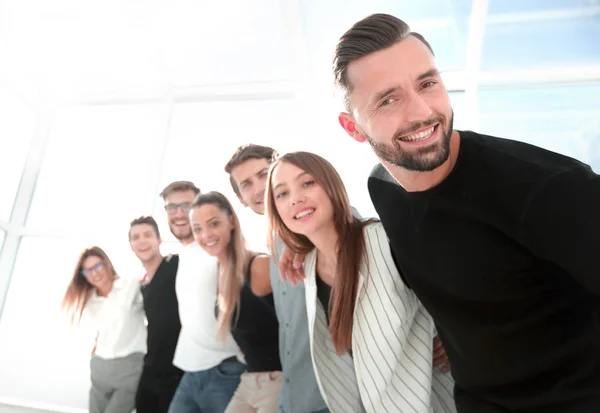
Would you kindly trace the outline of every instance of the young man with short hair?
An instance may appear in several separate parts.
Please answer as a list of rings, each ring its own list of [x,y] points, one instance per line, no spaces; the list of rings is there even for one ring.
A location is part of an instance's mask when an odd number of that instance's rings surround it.
[[[183,247],[179,255],[180,259],[175,286],[181,323],[181,329],[174,356],[173,364],[185,372],[171,403],[168,413],[223,413],[240,382],[240,376],[245,370],[245,366],[239,360],[241,356],[238,348],[230,334],[224,342],[217,335],[217,321],[214,313],[217,289],[217,260],[208,256],[194,240],[190,226],[189,213],[192,203],[200,191],[191,181],[177,181],[168,185],[159,195],[164,199],[170,230]]]
[[[157,223],[151,216],[144,216],[133,220],[130,224],[129,239],[131,248],[144,267],[146,273],[141,281],[144,308],[147,320],[147,352],[144,359],[144,367],[140,380],[136,397],[136,413],[167,413],[169,406],[183,374],[181,370],[173,365],[173,357],[181,326],[179,318],[177,300],[175,290],[175,281],[178,268],[179,257],[175,255],[163,256],[160,251],[161,240]]]
[[[283,370],[283,383],[279,398],[279,411],[287,413],[324,413],[328,411],[319,391],[314,372],[310,353],[307,316],[303,284],[293,287],[290,283],[282,281],[277,266],[272,262],[270,276],[277,315],[279,323],[280,357]],[[224,170],[229,174],[232,188],[244,206],[250,207],[258,215],[264,215],[264,196],[270,164],[277,153],[272,147],[250,144],[239,147],[226,165]]]

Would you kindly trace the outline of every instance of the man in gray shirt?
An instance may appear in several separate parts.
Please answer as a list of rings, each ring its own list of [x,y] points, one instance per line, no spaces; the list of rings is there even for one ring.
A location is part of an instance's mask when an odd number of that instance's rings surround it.
[[[289,282],[282,281],[277,266],[272,262],[270,275],[276,311],[279,323],[280,356],[283,372],[283,382],[279,398],[279,413],[329,413],[319,391],[311,361],[304,289],[303,283],[293,287]],[[225,167],[225,171],[229,174],[232,187],[242,204],[260,215],[264,214],[264,196],[270,164],[277,153],[273,148],[250,144],[239,147]]]

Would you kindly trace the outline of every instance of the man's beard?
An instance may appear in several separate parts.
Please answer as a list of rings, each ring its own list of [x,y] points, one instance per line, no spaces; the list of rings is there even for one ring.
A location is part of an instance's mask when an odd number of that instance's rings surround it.
[[[447,129],[442,129],[444,117],[440,116],[411,126],[403,131],[397,131],[394,136],[391,144],[378,142],[365,134],[365,137],[378,157],[386,162],[410,171],[421,172],[426,172],[431,171],[439,167],[449,158],[450,152],[450,141],[453,130],[453,111],[449,120]],[[406,136],[421,128],[438,123],[438,131],[441,135],[440,139],[436,142],[430,145],[419,147],[409,151],[402,148],[400,137]]]
[[[175,238],[179,241],[184,242],[182,241],[187,241],[193,238],[193,234],[192,233],[191,228],[190,228],[186,230],[181,230],[178,228],[173,224],[169,224],[169,225],[171,232]],[[174,229],[177,228],[176,230]]]

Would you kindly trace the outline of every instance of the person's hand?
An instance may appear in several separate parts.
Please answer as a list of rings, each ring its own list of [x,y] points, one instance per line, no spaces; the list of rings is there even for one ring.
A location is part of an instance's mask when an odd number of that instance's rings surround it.
[[[433,354],[433,366],[438,367],[441,371],[445,373],[451,370],[447,355],[439,337],[439,336],[434,337]]]
[[[295,286],[300,282],[304,282],[305,275],[302,267],[305,257],[304,255],[298,254],[295,253],[288,248],[284,246],[279,261],[279,269],[280,275],[283,281],[288,281]]]

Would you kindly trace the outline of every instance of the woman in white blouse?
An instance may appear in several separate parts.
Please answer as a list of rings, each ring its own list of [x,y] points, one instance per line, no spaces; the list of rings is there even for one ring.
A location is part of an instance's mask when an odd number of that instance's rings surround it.
[[[384,412],[439,413],[456,412],[452,395],[453,383],[450,375],[432,367],[434,331],[433,322],[412,291],[405,286],[395,266],[383,227],[376,220],[362,221],[354,217],[342,180],[331,164],[317,155],[305,152],[296,152],[284,155],[272,164],[267,184],[266,209],[273,241],[278,236],[292,250],[299,254],[307,254],[304,263],[306,301],[312,359],[320,391],[332,413],[380,413]]]
[[[100,248],[94,246],[83,251],[78,260],[73,277],[68,287],[63,300],[63,307],[68,313],[73,324],[79,324],[84,312],[88,314],[96,329],[97,334],[90,364],[91,378],[91,386],[89,398],[89,413],[130,413],[135,405],[135,397],[143,365],[143,359],[146,349],[146,331],[140,286],[138,280],[119,277],[105,252]]]

